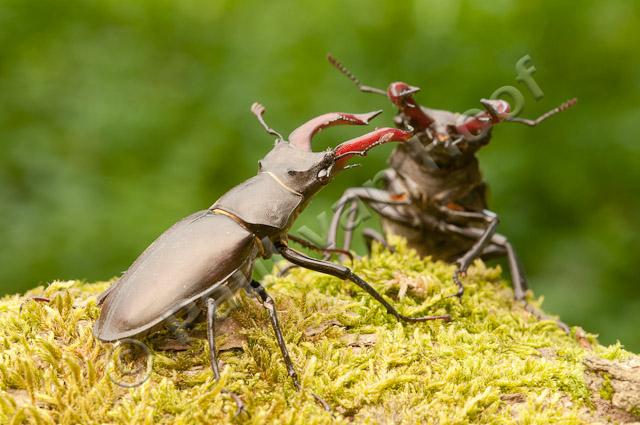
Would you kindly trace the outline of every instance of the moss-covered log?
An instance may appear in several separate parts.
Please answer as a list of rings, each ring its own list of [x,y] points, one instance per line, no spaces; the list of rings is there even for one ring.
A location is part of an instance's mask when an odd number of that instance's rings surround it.
[[[444,297],[456,290],[451,281],[452,266],[421,259],[400,244],[395,255],[382,250],[355,263],[353,268],[396,303],[405,314],[450,313],[454,321],[447,323],[402,324],[384,312],[383,308],[356,287],[338,279],[295,268],[286,278],[268,277],[265,282],[276,301],[288,345],[304,389],[298,394],[289,380],[265,312],[252,297],[241,295],[219,323],[223,378],[219,384],[212,381],[204,329],[200,324],[187,336],[164,330],[142,341],[151,349],[152,371],[147,381],[130,389],[118,384],[134,382],[146,373],[144,356],[115,355],[112,346],[95,341],[90,328],[99,313],[95,298],[110,283],[55,282],[45,288],[37,288],[24,295],[0,299],[0,423],[126,424],[135,423],[211,424],[241,422],[256,423],[441,423],[575,423],[640,421],[640,359],[617,345],[605,347],[576,327],[568,336],[550,320],[539,320],[512,299],[512,293],[498,268],[488,268],[478,261],[466,276],[467,290],[461,301]],[[244,400],[248,413],[234,419],[235,404],[222,388],[236,392]],[[320,394],[333,408],[333,415],[322,410],[310,393]],[[52,296],[51,303],[25,302],[28,296]]]

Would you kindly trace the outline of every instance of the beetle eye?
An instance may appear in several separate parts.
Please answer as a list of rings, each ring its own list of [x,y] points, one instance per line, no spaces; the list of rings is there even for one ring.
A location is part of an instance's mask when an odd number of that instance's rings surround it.
[[[288,170],[287,173],[290,176],[294,176],[298,173],[294,170]]]
[[[317,177],[321,184],[325,184],[328,182],[329,178],[329,170],[327,169],[321,169],[318,173]]]

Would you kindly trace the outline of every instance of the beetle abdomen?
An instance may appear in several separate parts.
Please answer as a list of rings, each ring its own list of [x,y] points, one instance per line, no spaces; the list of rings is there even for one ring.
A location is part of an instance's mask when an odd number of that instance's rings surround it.
[[[252,266],[257,252],[254,235],[227,216],[214,214],[208,211],[201,211],[181,220],[164,233],[146,249],[103,299],[101,314],[94,327],[94,333],[100,340],[108,342],[139,335],[151,329],[191,303],[210,294],[218,301],[226,299],[250,280]]]

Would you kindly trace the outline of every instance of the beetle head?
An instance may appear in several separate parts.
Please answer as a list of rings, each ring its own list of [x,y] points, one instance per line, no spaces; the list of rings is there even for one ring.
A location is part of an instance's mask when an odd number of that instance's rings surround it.
[[[374,147],[391,141],[405,141],[412,137],[412,133],[393,128],[382,128],[339,144],[336,148],[314,153],[311,149],[311,142],[314,135],[324,128],[339,124],[350,125],[361,125],[368,124],[371,119],[378,115],[382,111],[376,111],[371,113],[361,114],[335,113],[325,114],[310,120],[293,131],[289,137],[289,142],[278,139],[275,146],[259,163],[259,171],[269,173],[287,188],[306,197],[312,195],[329,182],[337,173],[345,168],[349,160],[355,156],[364,156]],[[264,111],[263,107],[259,112],[260,118]]]
[[[393,104],[399,107],[403,107],[407,104],[415,105],[415,101],[413,98],[413,94],[419,91],[421,89],[419,87],[411,86],[404,82],[394,82],[389,85],[387,91],[387,95]]]

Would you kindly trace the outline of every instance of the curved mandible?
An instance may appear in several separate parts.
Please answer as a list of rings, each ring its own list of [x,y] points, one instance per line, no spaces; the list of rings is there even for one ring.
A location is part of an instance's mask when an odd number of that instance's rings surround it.
[[[361,114],[339,113],[337,112],[324,114],[316,117],[308,121],[297,128],[289,135],[289,142],[294,146],[307,151],[311,151],[311,142],[313,137],[321,130],[325,128],[337,125],[365,125],[382,112],[382,110]]]

